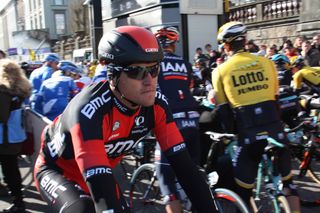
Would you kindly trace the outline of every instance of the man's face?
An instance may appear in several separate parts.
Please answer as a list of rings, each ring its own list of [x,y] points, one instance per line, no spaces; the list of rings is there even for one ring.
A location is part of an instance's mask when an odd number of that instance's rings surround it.
[[[316,35],[318,36],[314,36],[313,39],[313,43],[317,45],[320,45],[320,35]]]
[[[311,46],[309,43],[305,42],[303,42],[302,45],[302,49],[304,52],[308,52],[310,50]]]
[[[119,79],[118,87],[121,93],[128,99],[134,102],[139,105],[146,106],[152,106],[154,103],[158,77],[152,77],[150,73],[148,73],[142,80],[130,78],[127,73],[123,71],[120,76]],[[132,67],[139,66],[144,67],[148,67],[156,65],[158,63],[140,63],[138,64],[133,64],[129,66]]]
[[[275,53],[274,49],[270,48],[268,50],[268,55],[271,56],[275,55]]]

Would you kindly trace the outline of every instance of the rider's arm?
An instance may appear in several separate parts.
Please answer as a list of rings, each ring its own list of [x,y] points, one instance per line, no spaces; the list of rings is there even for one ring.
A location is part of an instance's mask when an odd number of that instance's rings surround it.
[[[87,139],[85,133],[83,133],[82,129],[86,129],[86,132],[97,131],[97,130],[93,124],[92,130],[86,125],[87,128],[81,128],[81,124],[78,124],[70,129],[74,149],[74,153],[77,164],[89,189],[91,196],[95,206],[96,212],[102,212],[109,209],[114,209],[114,212],[122,212],[122,209],[120,200],[122,195],[121,194],[118,186],[113,175],[111,167],[111,163],[106,155],[103,138],[95,139]],[[100,127],[101,131],[104,127]]]
[[[217,105],[227,103],[228,101],[226,96],[225,93],[223,86],[223,79],[222,79],[218,68],[216,68],[216,69],[212,71],[212,85],[215,92],[215,97],[216,103]]]
[[[155,122],[155,126],[154,131],[161,148],[164,152],[170,163],[180,183],[186,192],[196,210],[201,213],[215,212],[215,206],[209,188],[204,179],[201,175],[199,170],[193,162],[186,148],[186,146],[178,129],[175,123],[172,118],[171,112],[163,104],[162,106],[156,105],[154,110]]]
[[[187,150],[185,149],[181,150],[177,152],[173,153],[173,150],[178,146],[174,146],[171,150],[166,150],[165,154],[177,177],[179,182],[192,202],[192,204],[199,213],[216,212],[216,210],[210,190],[204,178],[201,174],[198,168],[193,162]]]

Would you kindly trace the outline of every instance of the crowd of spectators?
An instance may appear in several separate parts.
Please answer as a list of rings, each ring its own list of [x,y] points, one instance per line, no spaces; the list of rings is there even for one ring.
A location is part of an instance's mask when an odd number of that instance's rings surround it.
[[[262,44],[258,45],[254,40],[250,40],[246,41],[245,50],[253,54],[265,57],[272,59],[273,56],[278,54],[285,55],[289,60],[296,57],[302,57],[306,66],[315,67],[320,66],[320,33],[319,35],[315,35],[312,39],[308,39],[302,36],[298,36],[294,39],[283,38],[283,43],[279,46],[275,44],[271,45]],[[196,48],[195,53],[193,60],[193,64],[195,81],[195,86],[202,85],[203,88],[208,88],[205,93],[206,95],[212,87],[209,86],[211,83],[211,78],[210,80],[211,73],[215,68],[228,59],[228,55],[225,53],[223,45],[218,45],[217,50],[213,49],[211,44],[204,45],[204,50],[200,47]],[[199,93],[199,89],[195,89],[195,94],[198,95],[204,94],[203,91]]]

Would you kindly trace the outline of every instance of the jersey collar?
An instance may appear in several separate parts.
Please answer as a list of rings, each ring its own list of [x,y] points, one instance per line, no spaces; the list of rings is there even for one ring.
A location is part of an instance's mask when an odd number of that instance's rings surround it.
[[[113,102],[115,107],[122,113],[126,115],[130,116],[137,112],[140,108],[136,109],[131,109],[126,106],[114,95],[113,96]]]

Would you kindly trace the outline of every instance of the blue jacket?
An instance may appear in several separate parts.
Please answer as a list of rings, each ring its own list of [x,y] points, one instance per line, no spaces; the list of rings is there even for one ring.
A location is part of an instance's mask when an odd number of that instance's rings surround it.
[[[36,101],[36,105],[42,105],[40,113],[52,120],[63,112],[65,108],[68,104],[70,100],[74,95],[77,88],[72,78],[67,76],[55,76],[51,78],[46,80],[45,80],[39,90],[38,97]]]
[[[8,134],[8,142],[11,143],[19,143],[23,142],[26,138],[26,135],[25,130],[22,124],[22,109],[21,108],[11,111],[9,119],[7,122]],[[0,144],[3,144],[3,123],[0,123]]]
[[[45,65],[43,65],[43,66],[39,68],[34,70],[31,74],[29,80],[33,87],[32,90],[32,94],[30,98],[31,106],[31,108],[37,111],[37,112],[41,112],[41,106],[35,104],[39,90],[43,82],[51,77],[54,71],[52,67]]]

